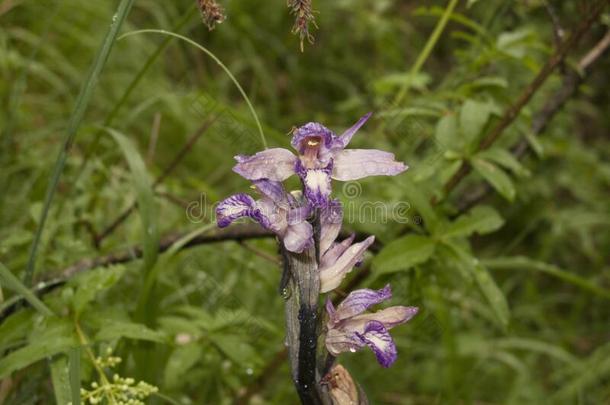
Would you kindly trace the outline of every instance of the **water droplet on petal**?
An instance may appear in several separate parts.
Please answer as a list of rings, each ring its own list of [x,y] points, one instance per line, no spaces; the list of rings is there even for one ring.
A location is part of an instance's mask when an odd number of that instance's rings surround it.
[[[356,352],[356,348],[355,350],[352,346],[350,349],[349,347],[349,351],[353,353]]]

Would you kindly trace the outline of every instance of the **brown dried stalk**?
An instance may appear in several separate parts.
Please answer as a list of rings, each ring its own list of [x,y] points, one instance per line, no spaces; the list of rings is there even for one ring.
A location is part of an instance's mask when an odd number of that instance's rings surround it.
[[[314,15],[314,12],[312,8],[312,0],[288,0],[287,4],[290,11],[290,14],[295,16],[295,22],[292,29],[292,32],[300,37],[300,46],[302,52],[304,49],[303,43],[306,38],[309,43],[314,43],[314,38],[310,31],[310,24],[315,28],[317,28]]]

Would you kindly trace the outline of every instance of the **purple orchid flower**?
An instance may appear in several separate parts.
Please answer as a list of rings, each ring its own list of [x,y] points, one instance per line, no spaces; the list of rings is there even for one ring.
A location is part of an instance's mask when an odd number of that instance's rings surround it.
[[[392,327],[409,321],[418,311],[418,307],[393,306],[374,313],[362,313],[369,307],[392,298],[391,289],[388,283],[382,290],[361,289],[351,292],[335,309],[331,301],[327,299],[326,306],[329,317],[327,325],[328,330],[325,342],[328,351],[335,356],[343,352],[354,352],[366,346],[370,347],[374,352],[379,363],[384,367],[390,367],[397,358],[397,350],[394,342],[388,331]]]
[[[330,180],[350,181],[377,175],[396,175],[408,169],[404,163],[396,161],[394,154],[374,149],[345,149],[353,136],[370,117],[372,113],[368,113],[349,129],[339,136],[319,123],[311,122],[296,129],[293,133],[291,144],[298,153],[298,157],[288,150],[281,148],[266,149],[251,156],[239,155],[235,157],[238,162],[232,170],[249,180],[269,179],[275,181],[282,181],[294,174],[300,177],[304,185],[306,197],[314,207],[322,207],[328,205],[331,189]]]
[[[271,230],[281,239],[286,249],[290,251],[299,253],[313,244],[313,228],[307,220],[311,213],[311,207],[307,204],[302,206],[293,195],[286,192],[281,183],[265,179],[254,181],[253,187],[262,194],[261,200],[255,200],[247,194],[243,193],[236,194],[220,202],[216,209],[217,224],[221,229],[241,217],[250,217],[266,229]]]
[[[364,254],[368,248],[375,240],[375,236],[370,236],[363,241],[358,243],[353,243],[355,235],[353,234],[341,242],[334,243],[321,257],[319,270],[320,278],[320,292],[325,293],[333,290],[338,287],[347,274],[352,271],[353,267],[360,263]]]

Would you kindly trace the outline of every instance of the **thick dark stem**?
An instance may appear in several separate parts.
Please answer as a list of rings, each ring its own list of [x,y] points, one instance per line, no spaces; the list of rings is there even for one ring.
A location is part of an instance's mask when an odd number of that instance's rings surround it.
[[[303,404],[322,404],[317,388],[316,373],[316,362],[318,311],[318,299],[320,286],[315,247],[312,247],[299,254],[282,250],[285,264],[285,271],[291,274],[288,285],[288,292],[284,295],[286,299],[286,343],[291,364],[292,376],[296,389]]]

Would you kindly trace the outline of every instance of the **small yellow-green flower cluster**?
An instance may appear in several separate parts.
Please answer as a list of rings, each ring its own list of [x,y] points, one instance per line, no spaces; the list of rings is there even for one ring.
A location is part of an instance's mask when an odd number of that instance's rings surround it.
[[[90,390],[82,388],[80,393],[82,402],[91,405],[104,403],[108,403],[120,405],[144,405],[143,400],[152,394],[157,392],[158,388],[143,381],[139,381],[137,384],[133,378],[127,378],[114,374],[111,380],[107,378],[102,368],[113,368],[123,360],[120,357],[112,356],[112,350],[108,349],[104,357],[100,356],[95,359],[96,366],[100,374],[100,382],[92,381]]]

